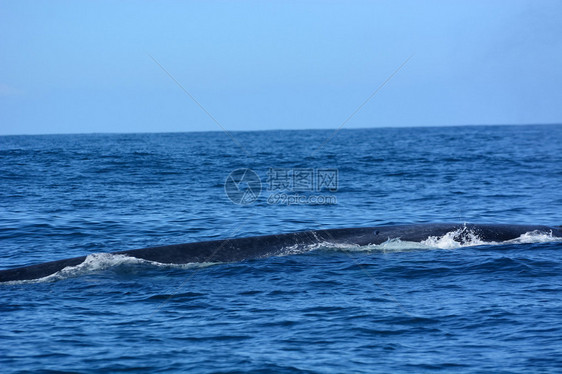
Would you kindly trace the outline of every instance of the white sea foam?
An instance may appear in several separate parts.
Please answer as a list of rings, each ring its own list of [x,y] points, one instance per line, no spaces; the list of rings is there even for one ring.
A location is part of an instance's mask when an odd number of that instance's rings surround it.
[[[334,243],[326,242],[310,245],[305,248],[300,250],[300,253],[318,250],[352,252],[367,252],[371,251],[392,252],[396,252],[417,249],[427,249],[429,246],[416,242],[402,241],[396,237],[395,239],[390,239],[383,243],[377,245],[373,244],[367,245],[363,245],[339,243]]]
[[[537,243],[554,242],[558,242],[562,241],[562,238],[554,236],[553,235],[552,231],[546,232],[536,230],[531,232],[528,232],[515,239],[506,242],[506,243],[525,244]]]
[[[431,236],[421,242],[423,244],[430,248],[447,249],[454,249],[463,247],[475,246],[489,244],[495,244],[495,242],[485,242],[472,230],[463,227],[456,230],[449,232],[442,236]]]
[[[95,253],[87,256],[83,262],[74,266],[68,266],[53,274],[37,279],[5,282],[8,284],[20,284],[29,283],[50,282],[83,275],[103,270],[122,265],[132,265],[141,264],[162,267],[188,269],[193,268],[206,267],[217,263],[198,263],[176,264],[166,264],[137,258],[119,254],[105,253]]]
[[[487,245],[522,244],[553,242],[562,241],[562,238],[553,236],[552,232],[533,231],[522,234],[520,237],[503,242],[489,241],[482,240],[474,230],[463,227],[440,236],[431,236],[426,239],[419,242],[404,241],[399,238],[394,238],[377,245],[366,245],[362,246],[351,244],[341,244],[323,243],[312,245],[306,248],[306,252],[317,249],[356,252],[366,251],[397,252],[421,249],[444,249],[449,250],[467,247]],[[301,253],[305,251],[301,250]]]

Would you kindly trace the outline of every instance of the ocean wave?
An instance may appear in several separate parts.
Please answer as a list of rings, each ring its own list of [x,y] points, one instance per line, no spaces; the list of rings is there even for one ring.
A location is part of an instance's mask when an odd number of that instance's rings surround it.
[[[69,278],[73,278],[88,274],[105,270],[119,266],[144,265],[159,267],[185,269],[200,268],[218,264],[209,262],[199,263],[173,264],[162,263],[141,259],[120,254],[104,253],[94,253],[87,256],[83,262],[74,266],[68,266],[57,272],[42,278],[27,280],[11,281],[4,283],[9,285],[18,284],[52,282]]]
[[[392,238],[380,244],[362,246],[350,244],[336,244],[326,242],[312,245],[306,248],[306,252],[319,249],[325,250],[348,251],[355,251],[359,252],[370,251],[395,252],[417,250],[440,249],[451,250],[461,248],[479,246],[493,246],[513,244],[526,244],[556,242],[562,241],[562,238],[554,236],[552,232],[535,231],[527,232],[517,238],[502,242],[490,241],[485,241],[481,239],[476,230],[463,227],[440,236],[430,236],[426,239],[419,242],[407,241],[403,241],[399,238]],[[294,249],[286,254],[295,254],[298,250]]]

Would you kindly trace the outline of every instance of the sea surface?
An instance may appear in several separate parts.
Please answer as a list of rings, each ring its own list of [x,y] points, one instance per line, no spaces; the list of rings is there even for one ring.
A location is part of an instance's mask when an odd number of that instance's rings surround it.
[[[562,240],[545,233],[530,233],[508,244],[475,240],[461,245],[448,236],[418,243],[393,240],[378,246],[350,247],[323,245],[276,257],[235,263],[166,265],[134,260],[105,253],[151,246],[317,229],[436,222],[562,225],[562,126],[526,126],[403,128],[238,132],[14,136],[0,136],[0,270],[88,254],[86,263],[39,280],[0,284],[0,372],[160,373],[175,372],[212,373],[386,373],[435,372],[562,373]],[[233,193],[228,174],[239,169],[251,169],[260,184],[258,192],[255,178],[239,185],[242,194]]]

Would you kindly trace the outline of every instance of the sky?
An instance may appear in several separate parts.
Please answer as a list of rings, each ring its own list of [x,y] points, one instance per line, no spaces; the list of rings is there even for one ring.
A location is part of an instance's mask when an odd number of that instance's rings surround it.
[[[131,1],[0,1],[0,135],[25,134],[117,132],[167,132],[241,130],[308,129],[375,127],[562,123],[562,2],[557,0],[385,1]]]

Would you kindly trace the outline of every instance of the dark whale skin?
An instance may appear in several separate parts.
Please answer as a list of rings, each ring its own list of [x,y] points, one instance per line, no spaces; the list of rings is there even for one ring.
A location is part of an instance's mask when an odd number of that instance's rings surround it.
[[[304,247],[312,244],[325,243],[361,245],[380,244],[390,239],[398,238],[404,241],[420,242],[431,236],[439,237],[451,232],[459,231],[456,239],[463,242],[463,233],[474,233],[482,240],[488,242],[502,242],[515,239],[528,232],[538,231],[551,234],[555,237],[562,237],[562,226],[555,227],[536,225],[434,223],[428,224],[398,225],[306,231],[282,234],[218,240],[171,245],[114,252],[113,253],[166,264],[178,264],[212,262],[236,262],[251,259],[258,259],[282,254],[284,249]],[[72,258],[4,270],[0,270],[0,282],[38,279],[55,273],[66,267],[79,265],[85,260],[86,256]]]

